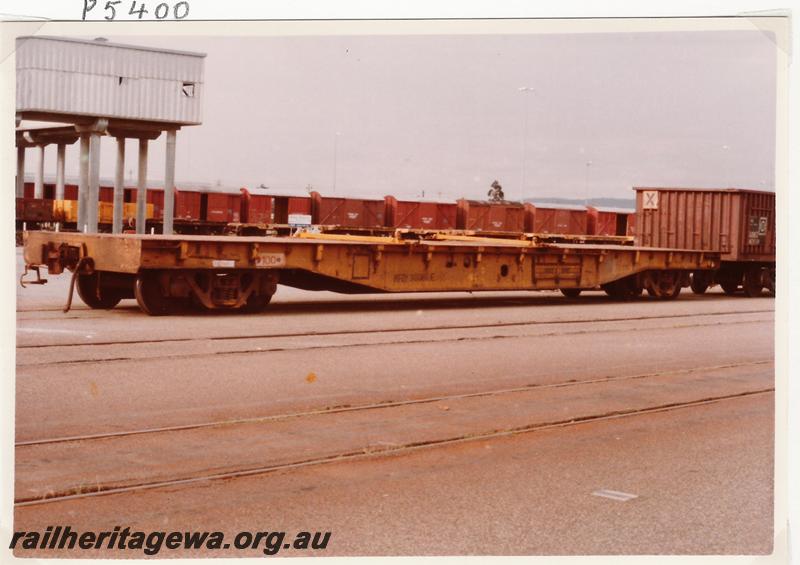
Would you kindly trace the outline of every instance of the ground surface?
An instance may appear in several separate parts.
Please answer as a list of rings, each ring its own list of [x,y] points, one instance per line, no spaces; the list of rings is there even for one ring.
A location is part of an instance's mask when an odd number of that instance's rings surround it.
[[[760,554],[772,552],[773,402],[773,299],[682,294],[675,302],[612,302],[596,292],[571,300],[554,293],[447,294],[351,297],[280,288],[269,311],[261,315],[216,314],[150,318],[128,300],[112,311],[91,311],[77,301],[73,311],[63,314],[67,277],[61,275],[45,286],[18,289],[15,530],[34,530],[61,523],[77,530],[221,530],[231,538],[239,531],[332,531],[327,549],[293,554],[362,555],[692,554]],[[159,555],[263,555],[262,548],[163,552]],[[69,556],[142,556],[137,551],[75,550]],[[604,489],[636,496],[597,496]],[[53,551],[21,552],[17,555],[53,555]]]

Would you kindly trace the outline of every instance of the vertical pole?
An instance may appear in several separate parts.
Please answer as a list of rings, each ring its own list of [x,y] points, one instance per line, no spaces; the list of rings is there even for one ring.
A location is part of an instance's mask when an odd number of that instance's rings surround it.
[[[163,229],[163,234],[167,235],[171,235],[173,231],[174,201],[174,183],[175,163],[176,141],[176,130],[168,130],[166,133],[166,162],[164,184],[164,206]]]
[[[145,138],[139,138],[139,145],[138,170],[137,199],[136,234],[144,234],[146,221],[147,173],[148,147],[148,140]]]
[[[38,157],[36,170],[35,173],[34,198],[40,199],[44,198],[43,187],[44,159],[44,145],[37,145],[37,157]]]
[[[523,112],[523,120],[524,124],[523,128],[522,145],[520,198],[523,201],[526,193],[526,170],[527,148],[529,105],[530,107],[530,102],[528,98],[536,93],[535,89],[529,86],[518,87],[518,91],[522,94]]]
[[[100,148],[100,133],[93,130],[90,134],[90,158],[89,171],[90,175],[89,182],[89,190],[86,221],[89,233],[97,233],[98,229],[99,186]]]
[[[521,183],[520,200],[524,201],[526,190],[526,168],[527,148],[528,126],[528,106],[526,97],[523,95],[523,103],[525,104],[524,111],[524,127],[522,147],[522,166]]]
[[[16,198],[24,198],[24,179],[25,157],[25,147],[21,146],[17,148],[17,160],[16,183]]]
[[[339,132],[336,132],[334,136],[334,157],[333,184],[333,188],[332,192],[335,194],[336,191],[338,162],[338,142]]]
[[[588,194],[589,196],[588,190],[589,170],[592,164],[592,161],[587,161],[586,164],[585,188],[584,190],[585,194],[584,202],[584,206],[588,206]]]
[[[57,145],[57,159],[56,182],[55,200],[64,200],[65,184],[65,144],[62,143]]]
[[[113,202],[113,216],[112,233],[117,234],[122,232],[124,189],[125,146],[125,137],[117,137],[117,154]]]
[[[79,186],[78,189],[78,221],[77,230],[83,233],[86,222],[88,203],[89,177],[89,133],[81,132],[80,137]]]

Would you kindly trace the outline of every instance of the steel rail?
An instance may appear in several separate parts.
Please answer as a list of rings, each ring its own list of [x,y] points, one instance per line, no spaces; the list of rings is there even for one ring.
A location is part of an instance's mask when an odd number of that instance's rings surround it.
[[[503,437],[628,417],[641,416],[662,412],[695,407],[752,396],[774,393],[774,387],[706,398],[686,402],[665,404],[643,409],[622,410],[596,415],[581,417],[477,434],[457,436],[444,439],[419,442],[368,450],[362,449],[289,463],[168,480],[148,482],[124,486],[99,486],[97,490],[89,492],[57,494],[44,498],[14,500],[14,507],[18,508],[132,492],[247,477],[264,475],[277,472],[339,462],[360,460],[370,458],[408,453],[419,450]]]
[[[775,362],[771,359],[739,363],[629,375],[604,377],[579,380],[570,379],[553,383],[527,385],[484,391],[447,395],[440,395],[424,398],[394,401],[376,402],[358,405],[333,406],[304,411],[256,417],[243,418],[179,425],[60,437],[16,442],[15,448],[64,443],[91,441],[122,437],[221,427],[234,425],[278,421],[301,417],[350,412],[357,412],[405,406],[426,404],[468,398],[475,398],[545,389],[571,387],[585,385],[654,378],[671,375],[682,375],[708,371],[731,369],[741,367],[765,365]]]
[[[490,340],[521,339],[528,338],[533,339],[582,335],[602,333],[606,334],[630,332],[631,328],[605,328],[603,329],[581,329],[534,334],[528,333],[505,335],[491,335],[469,336],[383,341],[320,345],[267,347],[227,350],[211,352],[171,353],[156,355],[149,351],[147,357],[135,356],[119,356],[100,358],[68,359],[17,364],[19,368],[73,365],[77,364],[94,365],[115,362],[210,358],[225,355],[254,355],[270,353],[348,349],[403,345],[438,344],[459,343]],[[692,328],[770,323],[772,320],[757,319],[728,322],[686,323],[652,327],[638,328],[639,332],[674,330]]]
[[[574,324],[589,324],[609,322],[639,321],[669,319],[694,318],[705,316],[728,316],[763,313],[775,313],[773,309],[727,312],[700,312],[654,316],[609,317],[603,318],[555,320],[534,320],[514,322],[505,322],[430,326],[422,327],[378,328],[328,331],[294,332],[267,334],[235,335],[137,340],[127,340],[42,344],[17,345],[17,349],[39,349],[53,347],[67,347],[152,344],[159,343],[181,343],[201,341],[227,341],[276,338],[293,338],[337,336],[382,333],[439,331],[452,330],[532,326],[543,325]]]

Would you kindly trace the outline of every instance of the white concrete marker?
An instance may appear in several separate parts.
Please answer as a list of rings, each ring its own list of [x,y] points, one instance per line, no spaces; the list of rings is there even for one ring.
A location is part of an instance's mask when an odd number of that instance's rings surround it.
[[[638,495],[605,489],[601,489],[593,492],[592,495],[602,497],[608,498],[619,501],[627,501],[638,497]]]

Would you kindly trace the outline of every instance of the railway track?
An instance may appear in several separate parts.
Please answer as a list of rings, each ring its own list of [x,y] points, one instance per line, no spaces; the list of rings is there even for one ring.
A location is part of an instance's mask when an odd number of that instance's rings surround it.
[[[684,320],[691,317],[695,321],[687,323],[657,324],[640,331],[696,328],[764,323],[773,321],[765,318],[757,318],[732,321],[718,319],[730,314],[708,315],[709,320],[699,321],[706,316],[674,316],[659,318],[638,318],[595,320],[589,328],[586,321],[531,322],[457,325],[422,328],[399,328],[389,329],[272,334],[234,337],[228,336],[201,338],[120,341],[116,342],[71,343],[48,346],[44,345],[20,346],[17,361],[19,367],[38,367],[50,365],[107,363],[143,359],[194,359],[223,355],[246,355],[290,351],[319,351],[329,349],[351,349],[367,347],[437,343],[442,344],[474,341],[572,336],[600,333],[606,334],[630,331],[630,327],[612,327],[617,323],[651,320]],[[557,325],[566,325],[574,328],[550,331],[505,333],[499,332],[488,334],[483,331],[475,336],[474,330],[501,330],[510,328],[551,327]],[[220,348],[213,351],[201,351],[183,352],[181,347],[190,342],[209,344]],[[307,343],[302,340],[313,340],[325,337],[346,339],[352,336],[369,336],[370,339],[325,343]],[[396,336],[402,334],[421,335],[416,339],[380,339],[380,336]],[[181,349],[168,348],[162,352],[152,349],[158,345],[179,345]],[[457,332],[457,335],[427,335],[427,332]],[[40,360],[42,354],[53,354],[56,358]],[[127,348],[127,354],[122,356],[118,350],[121,345]],[[247,343],[248,347],[235,347],[242,343]]]
[[[322,331],[262,333],[243,335],[231,335],[188,337],[153,339],[119,339],[111,341],[71,342],[52,344],[17,344],[17,350],[40,349],[55,347],[87,347],[117,345],[143,345],[159,343],[187,343],[201,341],[229,341],[277,338],[299,338],[356,335],[384,333],[414,332],[500,328],[570,324],[591,325],[596,323],[680,319],[706,317],[724,317],[740,315],[765,313],[774,314],[774,308],[721,312],[696,312],[684,314],[655,315],[651,316],[616,316],[587,319],[582,318],[545,320],[533,320],[468,324],[455,324],[424,326],[407,326],[392,328],[377,328]],[[18,328],[18,331],[25,332],[26,327]]]
[[[337,296],[337,300],[309,300],[278,302],[271,303],[265,316],[275,316],[283,314],[316,313],[390,312],[426,309],[444,310],[475,309],[485,309],[501,307],[532,306],[551,306],[593,304],[603,305],[614,304],[613,300],[604,294],[588,294],[575,298],[568,298],[560,294],[547,295],[541,290],[532,295],[532,291],[525,296],[477,296],[473,294],[456,297],[420,297],[416,295],[406,295],[394,296],[390,299],[383,298],[367,300],[346,295]],[[67,289],[57,299],[58,307],[38,308],[18,308],[17,313],[17,321],[39,320],[101,319],[107,317],[107,311],[87,308],[74,308],[65,314],[61,302],[66,299]],[[720,295],[693,295],[679,298],[699,303],[721,300],[726,302],[743,298]],[[114,316],[140,316],[140,311],[134,303],[128,305],[124,304],[113,309]],[[196,311],[188,310],[182,315],[203,317],[230,316],[231,312],[219,311]],[[51,312],[53,316],[24,316],[28,314],[46,314]],[[634,299],[623,301],[628,304],[638,302]],[[643,297],[642,301],[649,300]],[[768,298],[765,294],[762,298]]]
[[[701,406],[774,392],[772,361],[765,351],[708,359],[699,368],[611,365],[600,373],[554,367],[536,370],[548,379],[525,383],[524,360],[508,366],[509,371],[470,387],[443,377],[439,387],[420,387],[416,393],[397,384],[386,394],[379,378],[356,393],[326,388],[312,392],[309,400],[281,405],[287,391],[300,392],[294,380],[276,399],[250,412],[233,407],[237,398],[227,396],[220,409],[202,409],[186,417],[162,417],[177,404],[168,402],[141,417],[128,420],[93,416],[67,429],[50,425],[16,443],[17,480],[15,506],[24,507],[158,488],[178,487],[286,471],[309,466],[383,456],[551,429]],[[348,323],[351,329],[336,327],[327,319],[299,319],[287,325],[273,319],[249,329],[250,335],[222,335],[201,335],[203,331],[223,333],[205,320],[193,328],[191,319],[183,319],[184,328],[196,334],[161,338],[125,328],[126,315],[92,312],[85,318],[114,320],[106,332],[88,343],[61,334],[61,344],[23,343],[18,347],[18,368],[31,369],[30,376],[48,378],[59,366],[84,363],[90,373],[118,377],[127,371],[109,363],[120,361],[168,360],[151,366],[227,367],[228,357],[209,364],[213,355],[240,355],[237,376],[253,364],[245,355],[289,351],[285,364],[318,350],[314,358],[329,359],[332,350],[344,350],[331,364],[365,358],[356,348],[429,344],[453,352],[456,342],[521,339],[538,352],[549,346],[534,339],[565,336],[557,342],[570,343],[570,336],[586,335],[584,343],[595,342],[594,335],[628,332],[635,340],[655,342],[678,334],[707,335],[714,326],[734,326],[727,334],[746,335],[751,324],[771,325],[775,310],[748,303],[748,310],[683,312],[596,312],[588,319],[563,312],[568,319],[553,319],[549,313],[533,320],[524,308],[507,317],[491,311],[491,321],[481,321],[479,311],[466,320],[400,314],[389,322],[377,313]],[[125,405],[119,393],[105,398],[112,403],[108,413]],[[494,350],[512,352],[517,343],[507,342]],[[263,385],[247,376],[254,385],[241,387],[253,393]],[[64,374],[83,375],[84,369],[76,366]],[[91,400],[79,400],[86,410],[94,410]],[[30,318],[31,328],[42,318]],[[136,387],[136,378],[124,386]],[[460,349],[471,351],[471,343]]]
[[[590,384],[641,379],[670,375],[676,375],[737,368],[762,366],[771,364],[773,360],[761,360],[751,362],[730,364],[671,371],[643,373],[639,374],[578,380],[572,379],[556,382],[537,384],[460,394],[438,395],[424,398],[396,401],[373,402],[359,405],[330,406],[312,410],[293,412],[259,417],[231,419],[181,425],[80,435],[15,442],[15,447],[21,447],[92,440],[169,432],[194,429],[211,428],[238,424],[277,421],[306,416],[373,410],[401,406],[411,406],[467,398],[475,398],[540,389],[547,389],[578,386]]]
[[[212,481],[226,480],[267,474],[324,464],[358,460],[372,457],[398,455],[422,449],[441,447],[467,442],[492,439],[564,427],[600,422],[620,418],[633,417],[674,410],[685,409],[747,397],[774,393],[774,386],[678,402],[668,402],[642,408],[623,409],[508,428],[496,429],[480,433],[468,433],[429,440],[413,441],[397,445],[389,444],[345,451],[293,461],[219,472],[201,473],[192,476],[163,480],[144,481],[133,484],[120,485],[98,482],[89,490],[83,485],[77,489],[66,489],[62,491],[51,491],[43,497],[29,498],[16,498],[14,504],[17,508],[90,498],[97,496],[119,494],[159,488],[183,486]]]

